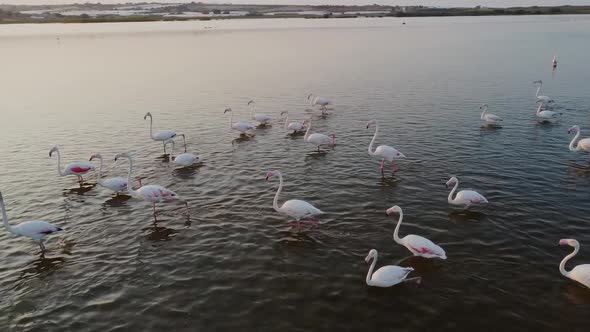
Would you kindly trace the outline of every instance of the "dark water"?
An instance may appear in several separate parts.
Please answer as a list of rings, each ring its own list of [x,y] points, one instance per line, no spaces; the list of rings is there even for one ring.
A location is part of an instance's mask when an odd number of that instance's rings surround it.
[[[3,69],[0,130],[0,185],[13,223],[31,219],[46,219],[67,230],[65,234],[50,238],[43,258],[34,242],[0,231],[0,325],[3,331],[175,331],[448,330],[585,330],[589,322],[590,292],[559,275],[558,263],[571,250],[557,246],[559,238],[576,237],[583,246],[573,265],[590,262],[590,234],[588,230],[590,171],[585,154],[568,152],[568,128],[576,123],[590,136],[588,55],[590,50],[590,17],[555,17],[406,19],[407,25],[396,19],[318,21],[292,20],[84,25],[8,26],[0,34]],[[136,199],[114,199],[110,192],[100,187],[79,188],[75,179],[56,176],[56,160],[47,157],[53,144],[60,144],[64,161],[86,160],[95,152],[106,157],[108,175],[126,175],[126,162],[113,167],[112,158],[118,152],[131,152],[144,182],[165,185],[187,199],[192,209],[188,220],[181,205],[161,206],[161,220],[154,226],[149,204]],[[261,113],[276,115],[286,110],[295,118],[307,117],[305,99],[311,91],[334,99],[333,114],[324,119],[313,116],[316,131],[337,134],[338,147],[319,155],[299,137],[289,138],[281,126],[259,130],[253,140],[232,142],[238,135],[228,129],[224,108],[245,111],[248,100],[255,99]],[[319,228],[297,234],[287,231],[286,219],[271,208],[278,181],[263,181],[268,169],[280,169],[286,179],[282,199],[306,199],[325,212]],[[148,110],[154,114],[154,129],[171,129],[188,134],[189,148],[202,154],[204,166],[183,172],[162,159],[161,145],[148,139],[148,123],[141,118]],[[383,212],[396,203],[407,214],[401,232],[424,235],[444,247],[449,258],[445,261],[416,259],[391,239],[395,221]],[[378,266],[393,264],[413,267],[424,282],[383,289],[366,287],[366,255],[372,247],[380,251]],[[407,156],[397,176],[380,179],[378,162],[365,152],[373,132],[364,128],[369,118],[379,119],[382,134],[378,142],[396,146]],[[484,194],[492,204],[479,212],[461,213],[448,208],[445,183],[452,174],[458,176],[464,189],[471,187]],[[536,125],[533,80],[544,79],[544,93],[556,99],[564,121],[554,126]],[[479,104],[489,103],[491,112],[505,118],[504,126],[494,131],[480,127]],[[549,62],[556,53],[561,64],[553,74]],[[245,119],[247,114],[239,111],[235,119]]]

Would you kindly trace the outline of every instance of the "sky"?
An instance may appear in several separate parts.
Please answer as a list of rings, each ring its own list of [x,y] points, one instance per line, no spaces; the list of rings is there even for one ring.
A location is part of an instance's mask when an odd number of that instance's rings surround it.
[[[215,3],[254,4],[311,4],[320,5],[322,4],[337,5],[371,4],[376,3],[384,5],[421,5],[445,7],[472,7],[478,5],[493,7],[530,6],[536,5],[540,6],[563,5],[590,5],[590,0],[228,0],[224,1],[216,0],[200,0],[204,2]],[[81,3],[86,2],[116,3],[135,2],[141,2],[143,1],[123,0],[0,0],[0,3],[9,4],[65,4],[77,2]],[[160,3],[167,3],[190,2],[190,0],[159,0]]]

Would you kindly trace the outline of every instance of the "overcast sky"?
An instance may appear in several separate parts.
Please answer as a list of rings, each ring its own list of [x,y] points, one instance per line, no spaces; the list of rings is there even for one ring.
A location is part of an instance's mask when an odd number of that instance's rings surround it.
[[[544,5],[590,5],[590,0],[480,0],[384,0],[243,0],[221,1],[206,1],[200,0],[204,2],[215,3],[224,3],[247,4],[253,3],[276,4],[328,4],[332,5],[339,4],[371,4],[376,3],[386,5],[417,5],[440,6],[444,7],[461,6],[472,7],[478,5],[497,7]],[[23,0],[0,0],[0,3],[19,4],[65,4],[77,2],[81,3],[86,2],[116,3],[135,2],[140,2],[142,1],[124,0]],[[189,2],[191,1],[167,0],[160,0],[161,3],[168,3]]]

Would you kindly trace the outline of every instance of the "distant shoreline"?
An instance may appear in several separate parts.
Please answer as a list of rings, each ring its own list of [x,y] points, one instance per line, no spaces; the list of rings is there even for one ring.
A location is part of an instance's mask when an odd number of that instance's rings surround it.
[[[0,5],[0,24],[53,23],[114,23],[137,22],[174,21],[205,21],[212,20],[245,19],[299,18],[312,19],[328,19],[364,17],[373,18],[398,17],[447,17],[470,16],[502,16],[563,15],[590,14],[590,6],[566,6],[544,7],[537,6],[527,7],[497,8],[480,7],[466,8],[441,8],[418,6],[382,6],[378,5],[366,6],[318,6],[252,5],[206,4],[193,2],[186,4],[147,4],[125,5],[80,4],[46,6]]]

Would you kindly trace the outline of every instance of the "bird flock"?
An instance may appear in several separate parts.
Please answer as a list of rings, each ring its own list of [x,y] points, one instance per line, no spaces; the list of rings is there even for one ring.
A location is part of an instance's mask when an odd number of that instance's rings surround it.
[[[127,177],[103,178],[103,157],[99,154],[93,154],[88,161],[75,162],[62,166],[60,149],[56,146],[49,151],[49,156],[57,155],[57,172],[59,176],[76,176],[80,184],[84,183],[83,176],[97,170],[92,161],[99,160],[96,184],[118,194],[124,193],[152,204],[155,223],[157,214],[156,203],[178,202],[185,205],[188,213],[189,205],[175,192],[162,186],[154,184],[143,185],[140,180],[137,188],[133,188],[133,157],[128,153],[118,153],[113,161],[126,160],[129,166]],[[319,227],[318,217],[325,213],[308,202],[298,199],[290,199],[279,205],[279,197],[282,191],[284,182],[283,175],[279,170],[267,171],[266,180],[278,177],[279,183],[272,205],[275,211],[294,219],[287,224],[300,232],[303,226]],[[203,162],[200,156],[187,151],[186,136],[170,130],[153,131],[153,115],[149,112],[144,115],[144,120],[149,119],[149,135],[152,140],[161,142],[166,156],[168,145],[173,145],[168,158],[179,167],[192,167]],[[394,242],[407,248],[412,255],[428,259],[448,259],[445,250],[430,240],[419,235],[409,234],[403,237],[399,235],[403,219],[403,209],[396,205],[386,210],[388,216],[397,215],[398,219],[393,234]],[[366,277],[366,285],[378,287],[390,287],[399,283],[411,281],[420,282],[420,277],[408,278],[414,268],[388,265],[374,271],[378,257],[377,249],[371,249],[365,259],[367,263],[372,261]],[[14,227],[9,224],[3,196],[0,191],[0,204],[5,230],[18,236],[28,237],[38,242],[43,254],[45,248],[43,241],[46,236],[65,231],[45,221],[38,220],[22,222]],[[281,112],[279,120],[284,122],[284,129],[292,134],[304,134],[304,142],[315,146],[320,153],[322,146],[334,146],[336,142],[336,134],[311,133],[312,125],[311,118],[290,122],[288,112]],[[368,155],[381,159],[380,175],[385,176],[386,162],[390,164],[394,175],[399,169],[395,161],[407,157],[401,152],[390,145],[380,145],[374,148],[379,132],[379,124],[374,118],[366,123],[366,129],[374,128],[374,135],[368,146]],[[234,122],[234,111],[230,108],[225,109],[224,114],[229,113],[229,128],[239,132],[242,139],[254,136],[257,128],[273,125],[273,119],[271,115],[256,113],[254,100],[250,100],[247,104],[250,110],[250,120],[257,122],[241,121]],[[459,184],[458,178],[453,176],[446,182],[447,188],[452,188],[448,195],[448,204],[466,209],[489,203],[485,196],[473,190],[458,190]],[[563,259],[559,266],[559,273],[585,286],[590,288],[590,264],[580,265],[569,271],[565,270],[565,263],[579,252],[580,244],[575,239],[561,239],[558,244],[574,247],[574,251]],[[536,115],[540,123],[554,123],[560,119],[562,114],[554,111],[555,101],[551,98],[540,94],[543,82],[539,80],[533,82],[537,87],[535,97],[538,105]],[[577,133],[569,145],[569,150],[590,152],[590,138],[580,139],[580,127],[576,125],[569,128],[568,133]],[[325,97],[308,94],[307,101],[313,107],[318,106],[322,116],[326,116],[332,101]],[[500,116],[488,113],[488,104],[482,104],[480,118],[488,126],[499,127],[503,120]],[[183,138],[184,152],[174,156],[177,137]],[[557,62],[555,57],[552,62],[555,68]]]

